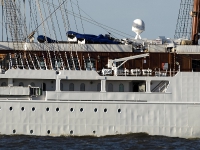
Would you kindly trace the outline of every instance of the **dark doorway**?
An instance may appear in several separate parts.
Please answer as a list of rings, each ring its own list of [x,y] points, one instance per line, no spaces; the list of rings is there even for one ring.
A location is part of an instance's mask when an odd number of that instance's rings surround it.
[[[193,60],[192,61],[192,68],[194,72],[200,72],[200,60],[195,60],[197,59]]]
[[[132,81],[132,91],[135,92],[145,92],[146,90],[146,81],[140,80],[142,81],[138,80],[140,81]]]
[[[46,83],[43,83],[43,91],[46,91]]]
[[[139,92],[139,83],[134,83],[133,86],[133,92]]]

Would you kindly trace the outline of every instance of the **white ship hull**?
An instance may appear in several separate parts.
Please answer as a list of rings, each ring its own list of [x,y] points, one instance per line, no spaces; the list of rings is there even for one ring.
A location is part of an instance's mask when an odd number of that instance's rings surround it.
[[[200,103],[167,103],[151,102],[147,103],[121,102],[49,102],[39,102],[34,101],[30,102],[22,101],[0,101],[1,111],[0,119],[1,119],[0,129],[1,134],[11,135],[16,134],[33,135],[44,136],[48,135],[55,136],[67,135],[84,136],[89,135],[96,136],[100,136],[144,132],[153,135],[161,135],[173,137],[195,138],[200,136],[200,123],[199,119],[200,107]],[[26,109],[24,111],[20,110],[22,106]],[[49,112],[45,111],[48,106],[49,108]],[[9,110],[10,107],[14,107],[12,111]],[[60,108],[58,113],[55,108]],[[35,107],[35,111],[31,111],[33,107]],[[117,112],[120,107],[121,113]],[[73,108],[73,113],[69,110]],[[83,112],[79,111],[83,107]],[[93,111],[97,107],[97,112]],[[103,112],[106,107],[107,112]]]
[[[0,113],[1,124],[0,122],[0,132],[7,135],[18,134],[32,135],[47,136],[45,135],[58,136],[64,135],[83,136],[89,135],[96,136],[101,136],[121,134],[146,132],[151,135],[160,135],[174,137],[195,138],[200,136],[200,123],[199,119],[200,109],[200,96],[199,92],[200,86],[200,73],[189,72],[191,73],[178,72],[174,77],[143,77],[123,76],[119,77],[111,76],[100,76],[94,71],[61,71],[60,75],[55,76],[55,71],[50,71],[41,77],[43,70],[34,71],[26,70],[11,69],[6,72],[6,74],[0,74],[3,81],[5,76],[12,79],[12,74],[17,78],[21,77],[20,81],[14,79],[12,84],[17,84],[23,80],[25,85],[27,81],[32,82],[31,78],[37,74],[40,78],[55,80],[55,83],[50,87],[57,90],[43,92],[43,95],[35,98],[22,98],[15,96],[9,99],[1,98],[0,105],[1,108]],[[93,84],[98,81],[105,85],[105,87],[101,86],[101,91],[97,92],[93,91],[60,91],[58,81],[66,80],[73,81],[78,78],[77,84],[93,81]],[[130,82],[135,80],[142,80],[146,81],[146,92],[110,92],[102,91],[107,88],[105,83],[114,82],[116,84],[123,82],[126,90],[126,82]],[[159,81],[164,80],[169,81],[169,84],[165,90],[165,92],[154,92],[148,91],[151,87],[150,83],[157,80]],[[87,72],[88,76],[84,76],[84,72]],[[28,75],[24,72],[32,72]]]

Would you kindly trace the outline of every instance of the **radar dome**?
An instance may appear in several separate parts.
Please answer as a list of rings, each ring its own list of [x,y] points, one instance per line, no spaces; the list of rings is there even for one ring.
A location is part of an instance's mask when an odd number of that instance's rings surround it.
[[[141,19],[137,19],[133,21],[132,31],[136,33],[136,35],[135,39],[141,39],[140,33],[141,34],[144,30],[145,32],[145,24]]]

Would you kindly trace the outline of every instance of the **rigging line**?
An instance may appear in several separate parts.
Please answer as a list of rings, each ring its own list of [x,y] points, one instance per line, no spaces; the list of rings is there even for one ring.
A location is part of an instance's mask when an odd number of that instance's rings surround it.
[[[52,16],[49,18],[51,18],[51,22],[54,34],[55,40],[57,41],[57,36],[54,23]],[[46,6],[48,7],[48,11],[50,15],[51,10],[50,6]],[[58,43],[56,44],[57,46],[58,51],[59,49]],[[55,51],[55,49],[53,50]],[[55,53],[56,52],[54,52],[54,53]]]
[[[30,20],[29,24],[29,32],[33,31],[31,30],[32,29],[32,14],[31,10],[32,12],[32,7],[30,1],[31,0],[28,1],[29,3],[30,12],[29,13],[31,22]],[[30,26],[31,28],[30,30]]]
[[[50,38],[51,37],[51,33],[49,27],[48,22],[45,22],[45,25],[47,29],[49,34],[50,34]],[[42,3],[43,8],[45,17],[46,18],[47,14],[46,16],[46,11],[44,5],[44,3]],[[46,34],[45,36],[47,36]],[[48,6],[47,5],[47,7],[48,7]]]
[[[11,7],[11,3],[10,3],[7,1],[5,1],[5,6],[6,12],[5,17],[6,15],[6,25],[8,29],[10,32],[12,40],[13,42],[12,29],[11,27],[10,27],[8,15],[9,13],[11,15],[8,10],[8,4],[10,4],[9,7]]]
[[[55,48],[53,43],[50,43],[51,47],[52,49],[53,47],[53,51],[54,55],[55,56]],[[52,60],[55,65],[53,65],[54,67],[55,68],[57,64],[56,61],[57,63],[56,57],[53,59],[55,60]],[[46,17],[46,13],[44,5],[44,3],[42,3],[44,11],[45,19]],[[51,33],[49,27],[49,25],[46,25],[49,33],[50,35],[51,38]],[[51,19],[52,21],[52,16],[50,17]],[[48,8],[49,8],[49,6],[47,6]],[[53,23],[53,21],[50,22]],[[54,37],[56,37],[55,34]],[[47,22],[47,24],[48,24],[48,23]],[[55,33],[55,32],[54,31],[54,33]],[[48,10],[49,10],[49,9],[48,9]]]
[[[55,40],[57,41],[57,37],[56,30],[55,29],[54,22],[52,16],[51,17],[51,22],[54,33]],[[53,52],[54,50],[54,54],[55,60],[54,59],[55,64],[55,68],[58,68],[58,60],[56,56],[55,49],[55,48],[54,46]],[[51,44],[55,46],[55,45],[57,46],[57,50],[60,51],[59,47],[58,42],[55,43],[55,44]],[[51,11],[51,10],[50,6],[48,6],[49,14]],[[57,18],[56,11],[55,13],[55,17]],[[58,23],[59,30],[60,32],[60,28]],[[61,39],[62,39],[62,35],[61,35]],[[44,2],[43,5],[44,7]],[[61,34],[61,31],[60,33]]]
[[[111,27],[107,26],[96,21],[90,16],[82,9],[80,8],[81,11],[85,14],[93,21],[99,25],[99,27],[100,27],[106,31],[104,27],[101,26],[104,26],[111,29],[121,33],[125,35],[127,35],[131,37],[133,36],[126,33],[120,31]],[[77,5],[75,3],[74,3],[73,1],[74,5]],[[77,7],[78,7],[79,6],[77,6]],[[84,18],[85,18],[85,17],[84,16]]]
[[[16,27],[17,33],[16,33],[18,37],[19,39],[20,37],[20,41],[24,41],[25,39],[25,35],[27,34],[23,32],[26,32],[26,28],[25,26],[22,30],[22,23],[23,23],[22,19],[22,15],[20,10],[21,2],[22,1],[18,1],[14,3],[16,4],[14,5],[16,13],[16,23],[18,23],[17,28]]]
[[[64,14],[66,14],[66,15],[68,26],[68,30],[66,31],[71,30],[69,18],[67,13]],[[66,10],[67,5],[66,7],[68,1],[66,1],[65,5],[64,3],[64,8],[65,12],[66,12],[67,8]]]
[[[125,35],[123,35],[111,30],[112,29],[107,29],[107,32],[111,32],[117,34],[115,35],[123,36]],[[90,23],[94,25],[98,25],[96,24],[94,23],[96,22],[91,22],[91,19],[90,21],[86,20],[85,21]],[[65,12],[71,15],[72,15],[74,14],[67,12],[69,11],[64,10],[67,11]],[[78,19],[80,16],[76,16],[78,14],[75,15]],[[83,20],[84,20],[84,19],[83,18]],[[132,36],[131,35],[131,37],[132,37]]]
[[[70,26],[68,18],[68,15],[62,11],[66,9],[62,9],[64,8],[63,7],[65,8],[65,4],[68,4],[66,3],[65,2],[64,6],[63,5],[60,9],[62,15],[62,19],[63,21],[65,30],[66,30],[67,32],[70,27],[69,26]],[[66,61],[65,62],[63,58],[62,62],[63,60],[63,69],[65,65],[66,66],[67,66]],[[65,20],[65,14],[66,14],[68,25],[68,28]],[[67,40],[68,37],[67,34],[65,34]],[[61,0],[58,0],[60,5],[61,1]],[[62,55],[60,54],[59,54],[60,56]],[[70,46],[70,43],[69,44]],[[59,53],[60,53],[60,52],[59,51]]]
[[[8,34],[7,23],[5,23],[6,33],[7,39],[6,37],[8,43]],[[4,20],[6,21],[7,20],[5,14],[4,15]],[[9,45],[8,46],[9,48]]]
[[[3,21],[3,4],[2,7],[2,17],[1,15],[2,19],[2,23]],[[3,23],[2,25],[2,42],[3,40]]]
[[[63,7],[63,5],[60,9],[62,16],[62,18],[64,25],[65,30],[68,31],[67,25],[65,19],[62,7]],[[61,1],[61,0],[58,0],[60,5]]]
[[[109,28],[109,31],[112,31],[113,30],[123,34],[123,37],[125,35],[131,37],[133,36],[129,34],[128,34],[113,28],[100,23],[91,18],[89,15],[81,9],[80,10],[84,12],[86,15],[90,17],[90,18],[89,18],[82,16],[81,15],[81,19],[79,15],[70,11],[65,8],[65,12],[71,15],[75,15],[74,16],[83,20],[92,24],[100,27],[106,31],[107,32],[109,32],[105,29],[108,28]],[[53,4],[51,3],[51,5],[55,5]],[[95,23],[90,23],[93,22]],[[44,0],[40,0],[42,1]]]
[[[110,29],[107,29],[108,34],[110,32],[111,32],[121,36],[125,36],[122,34],[120,34]],[[97,25],[95,23],[87,20],[85,20],[85,21],[94,25]],[[70,14],[70,13],[69,12],[69,14]],[[84,20],[84,19],[83,18],[83,20]],[[105,28],[104,27],[104,29],[105,29]],[[132,37],[132,36],[131,35],[131,37]]]
[[[72,11],[74,18],[75,23],[77,32],[78,32],[78,29],[76,21],[74,14],[73,6],[72,5],[72,1],[70,0]]]
[[[43,17],[41,10],[40,4],[39,0],[37,0],[37,3],[40,15],[42,22],[42,26],[44,31],[45,37],[46,39],[46,33],[44,23],[45,23]],[[47,39],[46,40],[47,42]]]
[[[63,39],[60,27],[57,15],[56,11],[55,11],[55,15],[58,27],[60,34],[62,41]],[[64,5],[65,0],[58,8],[57,11],[62,5],[63,3]],[[53,7],[54,9],[55,10],[55,4]],[[52,4],[53,2],[53,0],[52,0]]]
[[[47,42],[46,31],[45,31],[45,27],[44,27],[44,19],[43,19],[43,15],[42,14],[39,0],[37,0],[38,11],[39,10],[40,16],[42,21],[42,27],[43,27],[44,35],[45,35],[45,39]],[[47,49],[47,52],[46,53],[50,55],[50,50],[49,50],[50,48],[48,47],[48,45],[46,44],[46,42],[44,43],[44,46],[46,46]],[[49,61],[50,61],[50,64],[49,63],[51,69],[54,69],[52,68],[52,62],[51,62],[51,59]],[[51,58],[51,57],[50,57]]]
[[[34,3],[33,3],[33,7],[35,7],[32,9],[36,11],[33,11],[36,17],[37,18],[33,21],[36,22],[35,25],[35,29],[38,25],[38,18],[37,17],[38,15],[36,9],[37,11],[37,5],[35,0],[35,2],[34,1],[33,0],[29,0],[31,1],[34,2]],[[37,31],[37,35],[39,35],[39,31],[37,29],[36,33]],[[34,31],[34,30],[33,29],[33,31]]]
[[[34,31],[36,31],[43,23],[44,22],[50,18],[50,16],[52,16],[63,4],[67,1],[63,1],[50,15],[46,18],[44,19],[42,23],[40,23]]]
[[[66,16],[68,25],[68,29],[71,30],[69,18],[68,14],[66,10],[67,10],[68,2],[67,0],[66,3],[64,5],[64,9]],[[69,51],[73,51],[72,50],[72,46],[70,41],[69,43]],[[67,56],[67,55],[66,53],[66,57],[68,65],[69,67],[69,62]],[[68,35],[66,33],[66,35],[68,39]],[[71,52],[69,52],[69,53],[70,53]],[[69,58],[70,60],[70,57]],[[70,68],[69,69],[70,71]]]
[[[82,19],[80,9],[79,5],[78,0],[75,1],[77,1],[77,5],[79,12],[80,19],[81,21],[83,32],[84,33],[85,33],[84,30]]]
[[[28,34],[26,22],[26,5],[25,0],[23,0],[24,4],[24,26],[25,34],[27,37]]]

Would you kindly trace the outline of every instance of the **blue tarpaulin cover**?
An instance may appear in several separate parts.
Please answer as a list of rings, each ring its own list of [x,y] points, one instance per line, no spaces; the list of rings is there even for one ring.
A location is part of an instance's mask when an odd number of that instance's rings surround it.
[[[102,35],[103,34],[98,35],[98,36],[90,34],[82,34],[71,31],[68,31],[67,34],[69,37],[73,37],[73,36],[77,38],[79,40],[84,40],[85,38],[86,43],[92,43],[96,44],[94,43],[103,44],[120,44],[120,42],[116,41],[113,40],[107,37]]]
[[[41,43],[45,43],[43,42],[47,41],[47,43],[57,43],[58,41],[52,39],[43,35],[39,35],[37,38],[37,40]]]
[[[85,40],[85,43],[100,44],[120,44],[120,42],[119,41],[115,41],[111,38],[105,36],[101,34],[97,36],[96,35],[88,34],[81,34],[76,32],[70,31],[67,32],[68,37],[72,38],[76,37],[77,39],[81,41],[84,40]],[[45,43],[43,42],[47,41],[47,43],[56,43],[59,41],[55,40],[54,40],[48,37],[43,35],[39,35],[37,38],[37,40],[41,43]]]

